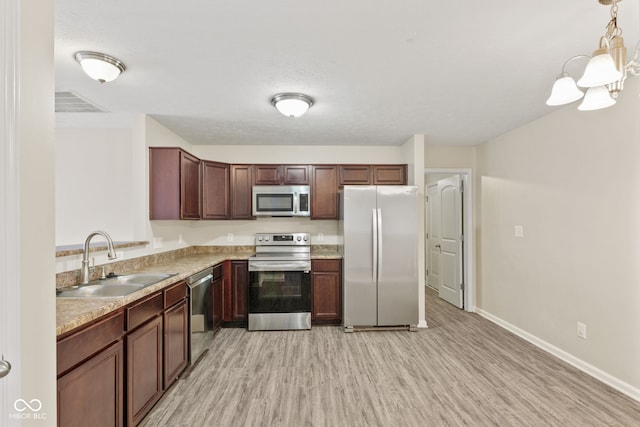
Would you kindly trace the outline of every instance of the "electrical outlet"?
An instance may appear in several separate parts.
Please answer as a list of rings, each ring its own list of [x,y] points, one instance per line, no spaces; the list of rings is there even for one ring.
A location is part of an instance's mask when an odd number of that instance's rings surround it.
[[[163,241],[162,237],[154,237],[153,241],[153,245],[154,249],[159,249],[163,247]]]
[[[523,238],[524,236],[524,230],[522,225],[515,225],[514,228],[514,237],[519,238]]]
[[[318,233],[318,240],[319,242],[323,242],[324,240],[324,234],[322,233]]]
[[[181,234],[179,234],[178,239],[178,243],[180,244],[184,244],[185,242],[183,238],[183,235]]]
[[[577,322],[577,335],[579,338],[586,339],[587,337],[587,329],[586,324],[579,322]]]
[[[233,233],[227,233],[227,242],[233,242],[234,238],[234,237]]]

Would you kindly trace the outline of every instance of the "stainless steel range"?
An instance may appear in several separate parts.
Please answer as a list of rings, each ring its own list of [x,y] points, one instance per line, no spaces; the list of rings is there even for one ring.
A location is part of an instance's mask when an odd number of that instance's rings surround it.
[[[256,255],[248,259],[249,279],[248,330],[280,330],[311,329],[311,274],[310,239],[309,233],[258,233],[256,237]]]

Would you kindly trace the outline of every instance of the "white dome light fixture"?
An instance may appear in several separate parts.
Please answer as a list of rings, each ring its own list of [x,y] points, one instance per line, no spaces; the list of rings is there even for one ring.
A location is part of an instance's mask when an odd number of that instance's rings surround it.
[[[109,82],[115,80],[126,68],[122,62],[111,56],[102,53],[90,51],[79,51],[74,54],[75,60],[80,64],[87,75],[93,79],[101,83]]]
[[[271,102],[279,112],[288,117],[299,117],[305,113],[314,103],[313,98],[301,93],[281,93],[272,97]]]
[[[551,95],[547,101],[547,105],[555,106],[568,104],[584,98],[578,109],[582,111],[587,111],[605,108],[614,105],[617,98],[623,88],[624,82],[629,73],[636,76],[640,75],[640,42],[636,48],[633,58],[627,63],[627,51],[625,47],[621,29],[617,25],[618,0],[597,0],[601,4],[611,6],[610,14],[612,18],[607,25],[605,34],[601,37],[599,47],[591,56],[577,55],[567,60],[564,64],[561,72],[553,86]],[[578,58],[588,58],[589,60],[582,77],[576,83],[565,69],[568,64]],[[587,94],[583,93],[577,86],[587,89]]]

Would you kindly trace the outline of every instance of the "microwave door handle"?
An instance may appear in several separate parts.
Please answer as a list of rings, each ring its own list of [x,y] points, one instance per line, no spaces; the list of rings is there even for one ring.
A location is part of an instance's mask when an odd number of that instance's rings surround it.
[[[298,193],[294,192],[293,194],[294,200],[293,206],[294,210],[294,213],[298,213],[299,211],[299,200]]]

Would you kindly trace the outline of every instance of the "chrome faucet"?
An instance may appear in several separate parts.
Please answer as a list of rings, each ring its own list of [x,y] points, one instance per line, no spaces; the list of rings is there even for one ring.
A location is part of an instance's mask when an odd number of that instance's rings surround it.
[[[90,274],[89,261],[89,248],[90,242],[93,237],[97,235],[102,235],[106,239],[108,248],[108,257],[110,260],[118,258],[113,247],[113,242],[111,238],[106,232],[100,231],[95,231],[90,234],[86,239],[84,244],[82,264],[80,279],[81,284],[85,284],[89,283]]]

